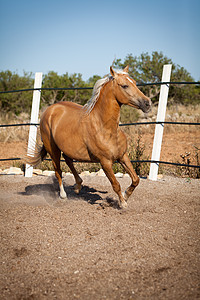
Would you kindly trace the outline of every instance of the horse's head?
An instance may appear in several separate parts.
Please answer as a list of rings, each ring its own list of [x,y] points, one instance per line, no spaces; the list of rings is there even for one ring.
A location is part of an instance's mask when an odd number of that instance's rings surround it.
[[[140,109],[144,112],[148,112],[150,110],[151,106],[151,102],[150,98],[147,97],[137,88],[135,80],[129,77],[128,72],[129,66],[125,67],[123,71],[115,72],[111,66],[110,68],[110,72],[112,76],[113,80],[113,92],[115,97],[120,104],[124,104],[127,105]]]

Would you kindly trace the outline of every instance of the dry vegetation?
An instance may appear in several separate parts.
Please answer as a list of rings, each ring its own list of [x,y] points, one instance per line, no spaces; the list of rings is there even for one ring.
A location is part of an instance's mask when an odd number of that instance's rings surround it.
[[[15,127],[2,127],[0,131],[0,142],[4,144],[5,144],[8,142],[12,142],[27,141],[28,139],[29,126],[17,126]],[[26,123],[30,122],[30,117],[28,114],[24,113],[22,113],[18,116],[14,116],[7,113],[8,114],[4,114],[0,115],[0,124],[6,125],[9,124],[19,124]]]
[[[167,161],[194,164],[199,166],[200,154],[200,130],[199,126],[165,125],[164,133],[161,156],[161,160]],[[127,135],[129,143],[129,155],[132,160],[143,159],[151,159],[151,156],[155,125],[146,125],[144,126],[133,126],[121,127]],[[20,157],[24,155],[28,138],[29,126],[22,126],[20,127],[13,127],[1,128],[0,135],[0,141],[1,147],[0,154],[1,158],[14,157]],[[166,121],[196,122],[200,123],[200,105],[192,106],[175,105],[167,108],[166,117]],[[128,107],[122,108],[121,122],[124,123],[139,121],[156,121],[157,107],[155,106],[149,114],[145,115],[141,112]],[[175,167],[163,165],[160,165],[160,173],[174,174],[178,176],[183,176],[199,178],[199,169],[196,169],[184,167]],[[28,114],[23,113],[16,117],[6,114],[0,116],[0,124],[12,124],[25,123],[29,122],[29,118]],[[80,164],[77,164],[78,171],[89,170],[90,172],[99,170],[100,166],[99,164]],[[133,164],[137,171],[142,176],[146,176],[149,171],[149,163],[144,163],[142,164]],[[43,169],[52,169],[52,165],[50,161],[46,161],[39,167]],[[18,166],[22,166],[21,162],[8,162],[6,163],[1,163],[0,168],[13,164]],[[115,172],[123,171],[120,165],[116,164],[113,166]],[[69,171],[64,162],[62,164],[63,171]],[[38,139],[40,142],[40,138],[38,134]]]

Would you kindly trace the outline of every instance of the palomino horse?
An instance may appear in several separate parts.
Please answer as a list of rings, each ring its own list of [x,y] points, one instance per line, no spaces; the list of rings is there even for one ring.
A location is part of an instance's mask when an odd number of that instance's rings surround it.
[[[60,167],[60,157],[62,152],[65,160],[72,172],[75,178],[75,192],[80,193],[82,180],[75,169],[73,164],[73,160],[84,162],[100,162],[100,163],[114,190],[117,194],[119,198],[119,205],[122,209],[127,206],[127,201],[135,188],[139,184],[139,179],[132,166],[127,154],[127,140],[125,134],[120,130],[119,126],[120,108],[123,104],[128,105],[146,112],[150,111],[151,101],[137,87],[135,81],[128,76],[128,66],[122,71],[114,71],[111,66],[110,71],[111,75],[97,81],[94,87],[92,97],[87,104],[83,106],[70,102],[59,102],[48,107],[41,117],[40,128],[43,145],[34,153],[34,157],[29,158],[30,165],[36,165],[43,160],[47,153],[50,154],[55,170],[55,174],[58,180],[60,189],[60,198],[67,198],[62,181],[62,173]],[[119,162],[130,176],[132,181],[131,185],[126,189],[125,193],[122,193],[120,185],[116,179],[112,169],[112,165],[115,161]]]

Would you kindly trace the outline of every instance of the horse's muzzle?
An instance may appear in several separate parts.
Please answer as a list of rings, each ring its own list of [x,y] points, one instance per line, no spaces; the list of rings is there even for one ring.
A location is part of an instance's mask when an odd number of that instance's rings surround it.
[[[150,111],[152,107],[152,103],[150,99],[148,98],[146,99],[142,99],[139,101],[139,105],[141,110],[146,113]]]

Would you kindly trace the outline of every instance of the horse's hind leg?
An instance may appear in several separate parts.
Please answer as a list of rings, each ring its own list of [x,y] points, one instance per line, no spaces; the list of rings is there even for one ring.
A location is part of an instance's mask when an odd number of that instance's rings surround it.
[[[58,181],[60,190],[60,198],[64,199],[65,198],[67,197],[66,193],[63,186],[62,177],[62,172],[60,168],[60,160],[61,152],[57,147],[56,145],[54,151],[53,150],[50,154],[54,167],[55,171],[55,175]]]
[[[77,172],[73,164],[73,160],[68,157],[64,154],[63,155],[63,156],[66,162],[73,174],[75,178],[76,183],[74,187],[74,190],[78,195],[82,187],[82,185],[81,185],[83,181]]]
[[[60,196],[61,198],[65,198],[67,197],[63,186],[62,179],[62,173],[60,167],[60,163],[61,151],[56,144],[54,140],[52,135],[51,130],[49,123],[49,120],[42,119],[44,120],[42,122],[41,120],[40,128],[41,136],[43,141],[44,147],[46,151],[51,157],[52,161],[55,171],[55,175],[58,181],[60,190]]]
[[[125,200],[127,201],[129,197],[130,197],[133,192],[133,191],[139,183],[139,178],[136,173],[134,169],[133,168],[127,153],[124,154],[124,155],[119,161],[124,168],[127,173],[128,173],[132,180],[132,182],[130,186],[126,189],[124,196]]]

